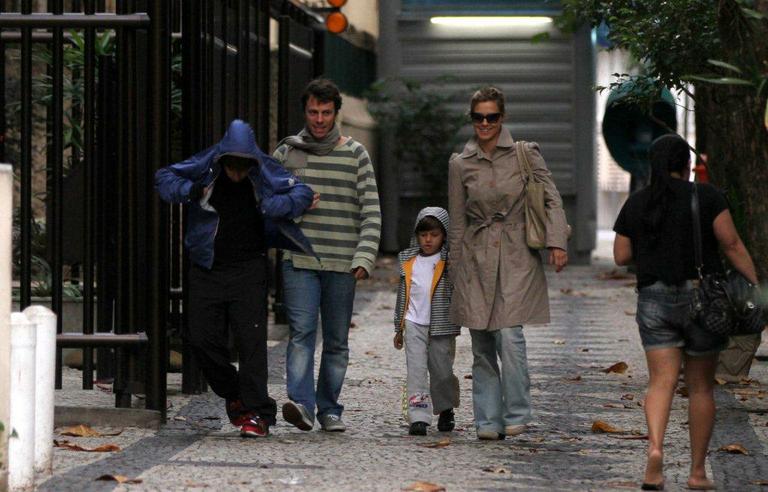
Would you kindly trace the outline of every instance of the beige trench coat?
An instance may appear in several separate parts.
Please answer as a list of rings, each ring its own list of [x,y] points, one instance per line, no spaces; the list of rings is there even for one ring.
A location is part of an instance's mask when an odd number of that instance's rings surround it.
[[[514,142],[508,130],[503,127],[493,156],[486,155],[473,137],[466,145],[462,153],[453,156],[449,163],[449,207],[450,219],[449,242],[450,250],[449,271],[455,287],[451,307],[452,318],[455,323],[472,329],[493,330],[517,325],[549,323],[549,302],[545,275],[539,253],[528,248],[525,241],[524,194],[524,176],[518,163]],[[548,214],[547,233],[547,247],[567,248],[567,224],[561,199],[536,143],[528,143],[528,157],[535,175],[545,182],[545,202]]]

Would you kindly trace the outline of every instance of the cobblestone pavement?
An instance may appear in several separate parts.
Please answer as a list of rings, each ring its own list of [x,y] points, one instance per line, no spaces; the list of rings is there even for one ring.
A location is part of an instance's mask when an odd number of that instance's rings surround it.
[[[169,421],[160,431],[126,428],[120,436],[95,438],[66,438],[85,446],[114,443],[123,450],[107,454],[56,450],[54,477],[39,481],[39,490],[59,491],[118,490],[402,490],[419,481],[441,485],[449,490],[636,490],[642,476],[646,441],[637,438],[645,431],[642,403],[647,374],[634,320],[635,302],[633,278],[614,272],[606,261],[587,267],[569,267],[564,274],[549,273],[552,316],[551,325],[526,327],[535,420],[528,433],[501,442],[480,442],[474,435],[471,405],[471,353],[468,333],[459,337],[455,370],[461,382],[462,403],[457,412],[457,430],[441,434],[431,427],[427,437],[410,437],[401,415],[400,396],[405,380],[405,354],[392,348],[391,316],[395,298],[394,261],[384,258],[374,280],[360,283],[350,337],[351,361],[341,399],[345,406],[346,433],[302,432],[280,421],[269,438],[246,440],[226,420],[221,400],[211,393],[193,396],[180,395],[178,375],[171,375]],[[759,381],[768,382],[766,362],[755,362],[752,383],[717,387],[718,418],[709,459],[710,472],[721,490],[762,490],[755,482],[768,480],[768,461],[765,456],[768,428],[768,408]],[[682,490],[688,477],[687,400],[682,395],[675,398],[667,439],[667,490]],[[280,404],[285,401],[284,372],[285,341],[270,343],[271,392]],[[57,403],[112,404],[110,394],[75,390],[76,380],[59,393]],[[118,474],[143,480],[134,486],[94,480],[104,474]],[[590,430],[597,419],[623,430],[625,434],[597,434]],[[721,446],[740,443],[749,455],[718,452]],[[624,374],[607,373],[602,370],[622,361],[629,366]]]

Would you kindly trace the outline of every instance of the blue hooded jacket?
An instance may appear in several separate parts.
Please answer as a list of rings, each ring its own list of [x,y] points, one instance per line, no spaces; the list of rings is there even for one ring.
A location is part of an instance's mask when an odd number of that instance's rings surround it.
[[[221,169],[219,158],[226,153],[255,158],[260,165],[251,167],[248,176],[253,185],[256,200],[264,217],[264,233],[267,247],[296,250],[306,254],[315,255],[309,242],[292,219],[299,216],[312,204],[313,190],[302,183],[272,157],[264,153],[258,148],[252,128],[243,120],[233,120],[220,142],[181,162],[159,169],[155,175],[155,186],[161,198],[168,203],[188,203],[188,229],[184,240],[192,262],[209,269],[214,265],[214,243],[219,221],[218,212],[208,203]],[[209,190],[200,200],[190,200],[189,194],[193,186],[198,181]]]

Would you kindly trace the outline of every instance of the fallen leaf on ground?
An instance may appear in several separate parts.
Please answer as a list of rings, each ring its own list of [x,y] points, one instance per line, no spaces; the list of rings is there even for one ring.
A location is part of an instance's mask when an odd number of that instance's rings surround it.
[[[441,448],[449,446],[451,444],[451,440],[448,438],[446,438],[439,441],[421,444],[419,444],[420,446],[428,448]]]
[[[130,484],[135,484],[142,483],[142,479],[135,478],[131,479],[126,476],[122,475],[116,475],[106,474],[99,477],[95,479],[98,481],[115,481],[121,484],[125,483]]]
[[[620,271],[616,269],[607,272],[603,272],[597,275],[597,279],[602,280],[624,280],[635,277],[631,275],[625,272]]]
[[[625,310],[624,313],[628,316],[632,316],[636,315],[636,312],[628,310]]]
[[[350,325],[350,329],[352,329],[357,328],[357,324],[355,322],[351,322]]]
[[[217,416],[207,416],[203,417],[203,420],[221,420],[221,417]]]
[[[684,398],[688,398],[689,396],[689,391],[687,387],[686,386],[682,386],[677,388],[675,393],[679,395]]]
[[[721,378],[715,378],[716,383],[719,385],[723,385],[727,384],[727,381]]]
[[[381,310],[389,310],[393,309],[392,306],[384,305],[380,305],[379,308]]]
[[[174,416],[174,420],[181,421],[185,421],[187,420],[186,417],[182,416]]]
[[[82,424],[75,426],[67,427],[61,430],[59,434],[63,436],[80,437],[91,437],[114,436],[120,435],[123,431],[121,430],[117,432],[111,433],[103,433],[99,432],[84,424]]]
[[[583,380],[582,379],[581,375],[574,375],[576,376],[567,377],[563,378],[567,381],[571,381],[575,382]]]
[[[510,473],[512,472],[508,469],[500,466],[488,466],[490,467],[483,468],[482,471],[497,474],[503,474]]]
[[[553,341],[553,344],[558,345],[565,345],[566,343],[566,341],[561,339],[557,339]]]
[[[752,484],[762,486],[768,486],[768,480],[755,480],[750,482],[750,484]]]
[[[468,374],[463,376],[464,379],[471,379],[474,377],[470,374]]]
[[[73,444],[66,440],[62,441],[54,440],[54,446],[74,451],[93,452],[113,452],[120,451],[120,447],[116,445],[112,444],[107,444],[99,446],[95,448],[85,448],[78,445]]]
[[[408,491],[421,492],[443,492],[446,490],[443,486],[428,482],[418,481],[411,484],[402,490]]]
[[[581,350],[580,348],[581,352],[589,352],[589,348],[581,348]]]
[[[729,452],[727,453],[738,454],[749,455],[749,453],[743,445],[736,443],[720,447],[717,451]]]
[[[572,295],[573,291],[573,289],[567,288],[561,288],[560,291],[563,294],[568,295]]]
[[[626,362],[621,361],[621,362],[616,363],[611,366],[601,371],[607,374],[610,373],[624,374],[628,368],[628,366]]]
[[[634,395],[630,393],[628,393],[623,395],[622,395],[621,399],[623,400],[627,400],[631,401],[634,399]]]
[[[601,420],[598,420],[593,422],[591,429],[592,433],[624,433],[627,431],[614,427],[606,422]]]
[[[608,408],[624,408],[626,407],[622,404],[612,403],[607,403],[603,405],[603,407]]]

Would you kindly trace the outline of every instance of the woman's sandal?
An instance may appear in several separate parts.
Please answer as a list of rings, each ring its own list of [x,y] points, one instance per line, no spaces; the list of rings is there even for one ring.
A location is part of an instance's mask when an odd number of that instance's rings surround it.
[[[647,490],[660,491],[664,490],[664,481],[662,480],[661,482],[657,483],[649,483],[643,482],[641,486],[641,490]]]

